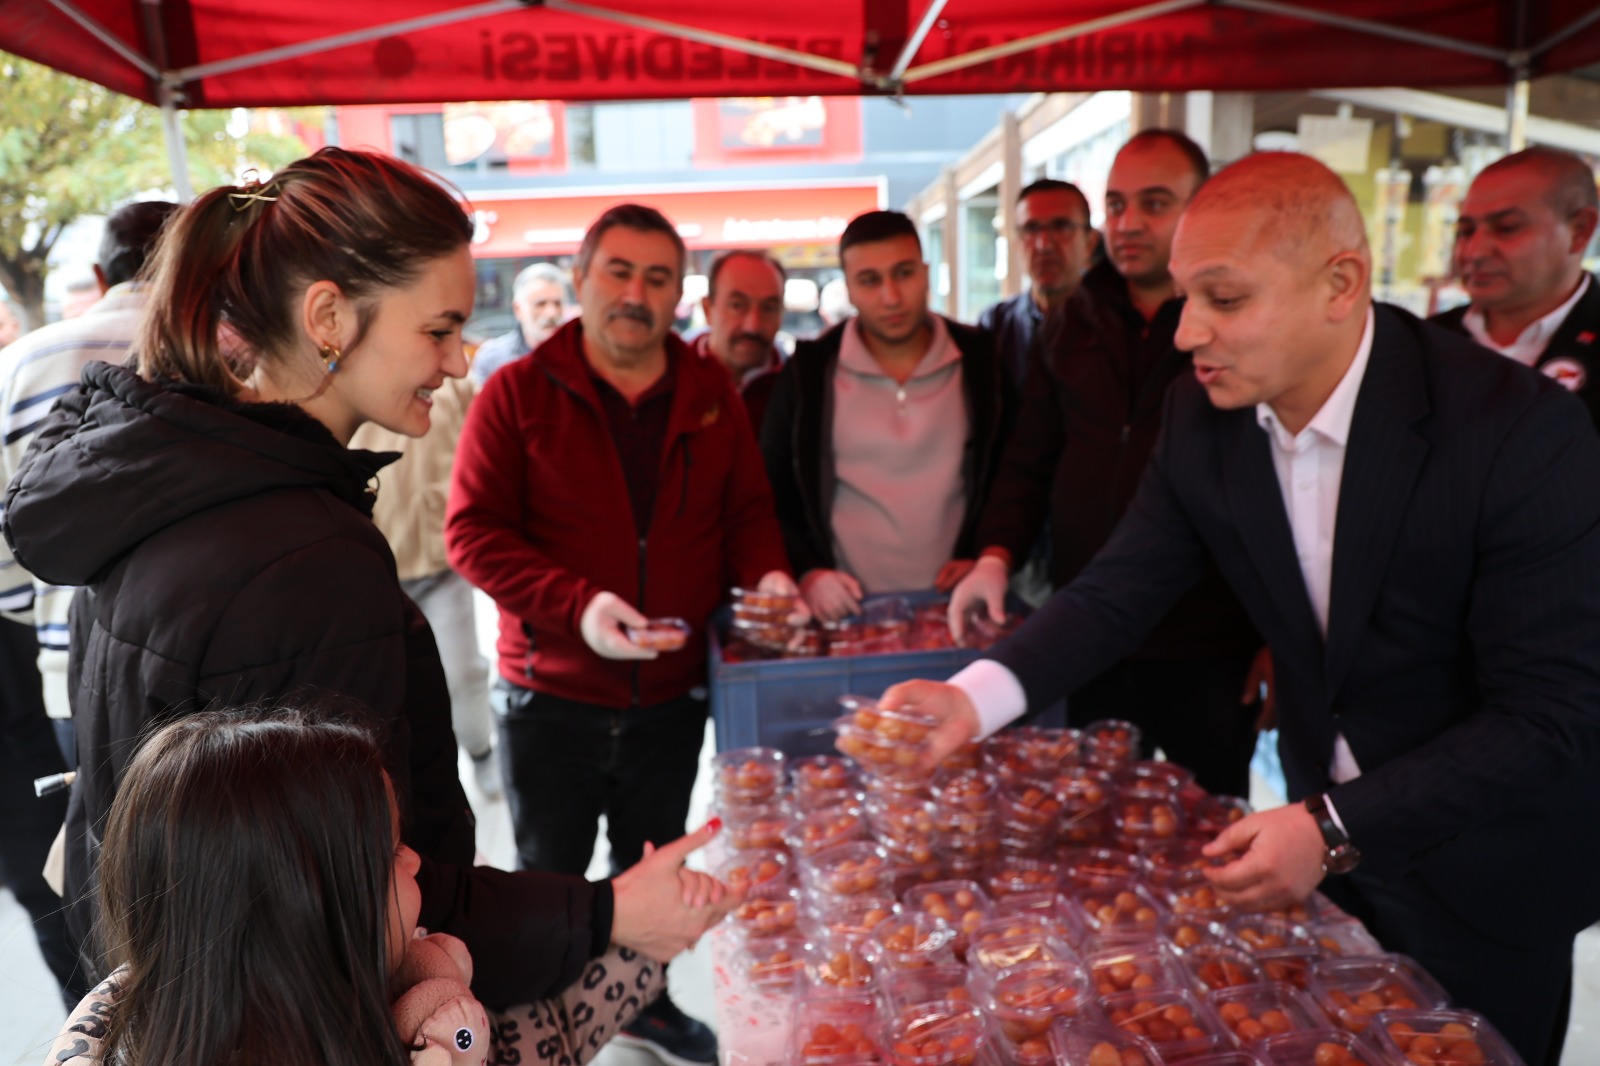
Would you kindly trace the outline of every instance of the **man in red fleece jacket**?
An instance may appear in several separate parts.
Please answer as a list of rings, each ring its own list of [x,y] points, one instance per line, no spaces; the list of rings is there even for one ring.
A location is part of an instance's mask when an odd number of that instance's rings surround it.
[[[600,815],[606,815],[612,869],[627,869],[648,845],[674,840],[683,833],[706,723],[706,625],[730,583],[795,593],[758,447],[733,384],[724,369],[699,358],[670,330],[688,258],[673,224],[652,208],[622,204],[604,213],[586,232],[572,273],[582,312],[530,355],[492,375],[471,407],[460,440],[447,514],[446,539],[452,566],[493,597],[500,609],[499,674],[494,692],[506,788],[522,867],[583,874],[590,863]],[[715,1062],[715,1037],[663,997],[624,1033],[674,1064]],[[662,653],[635,645],[627,632],[653,617],[682,617],[694,630],[683,649]]]

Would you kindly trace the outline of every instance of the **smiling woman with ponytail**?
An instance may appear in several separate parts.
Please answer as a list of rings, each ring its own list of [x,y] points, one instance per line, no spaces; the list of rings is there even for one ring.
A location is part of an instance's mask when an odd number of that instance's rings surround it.
[[[45,421],[5,500],[5,533],[22,565],[44,581],[80,587],[71,631],[72,691],[80,760],[66,827],[68,923],[82,941],[91,927],[97,850],[115,791],[143,729],[221,701],[275,700],[308,689],[359,700],[384,723],[384,760],[404,818],[404,841],[422,855],[422,926],[467,940],[476,964],[475,992],[488,1006],[541,999],[565,987],[608,945],[612,932],[612,887],[575,878],[474,868],[474,823],[458,778],[446,685],[432,633],[400,586],[389,546],[369,520],[379,469],[395,455],[350,450],[349,437],[365,421],[414,437],[428,431],[432,390],[467,371],[460,328],[472,311],[475,281],[464,206],[428,174],[384,155],[329,148],[259,181],[211,190],[173,219],[149,268],[150,305],[134,367],[93,363]]]

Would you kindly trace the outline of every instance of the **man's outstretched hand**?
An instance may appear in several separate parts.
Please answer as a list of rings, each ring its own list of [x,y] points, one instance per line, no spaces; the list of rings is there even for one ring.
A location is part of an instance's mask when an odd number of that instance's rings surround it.
[[[930,770],[978,735],[980,724],[976,710],[966,693],[953,685],[932,681],[915,680],[895,685],[886,691],[879,703],[884,710],[903,710],[932,717],[937,723],[927,739],[924,764]]]

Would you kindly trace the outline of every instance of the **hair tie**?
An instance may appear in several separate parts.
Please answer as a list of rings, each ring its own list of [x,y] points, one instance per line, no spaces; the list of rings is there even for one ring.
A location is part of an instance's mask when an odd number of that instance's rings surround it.
[[[279,189],[275,180],[263,183],[252,172],[248,172],[245,181],[232,192],[228,193],[228,200],[235,211],[240,212],[247,210],[254,204],[277,202]]]

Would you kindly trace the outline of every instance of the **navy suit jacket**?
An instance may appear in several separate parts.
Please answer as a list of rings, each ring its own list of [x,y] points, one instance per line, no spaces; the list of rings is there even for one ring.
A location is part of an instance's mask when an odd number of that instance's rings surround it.
[[[1583,405],[1552,380],[1397,309],[1378,305],[1372,354],[1354,410],[1336,519],[1328,628],[1325,640],[1307,596],[1266,434],[1252,409],[1218,411],[1192,376],[1179,379],[1168,393],[1157,447],[1127,516],[1089,566],[992,655],[1020,678],[1031,706],[1045,706],[1127,654],[1213,557],[1274,652],[1283,761],[1292,798],[1327,790],[1370,870],[1396,876],[1416,872],[1463,921],[1510,942],[1540,942],[1575,932],[1600,915],[1600,441]],[[1335,735],[1344,734],[1363,772],[1355,781],[1332,787],[1328,774]]]

